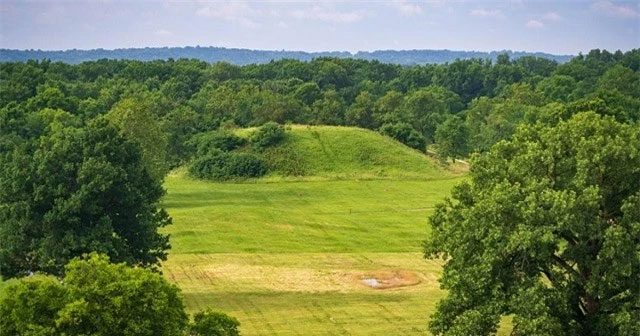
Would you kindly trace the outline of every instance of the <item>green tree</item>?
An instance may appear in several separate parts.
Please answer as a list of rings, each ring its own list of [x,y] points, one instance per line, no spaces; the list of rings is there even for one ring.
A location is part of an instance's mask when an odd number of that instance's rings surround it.
[[[457,158],[461,158],[467,155],[468,151],[468,132],[464,120],[457,116],[450,116],[441,124],[440,124],[435,133],[435,141],[437,154],[443,159],[451,158],[454,160]]]
[[[313,63],[316,68],[313,76],[315,80],[321,88],[332,87],[330,88],[338,89],[347,86],[349,83],[349,76],[344,67],[339,64],[336,59],[318,59]]]
[[[315,101],[312,105],[313,122],[316,124],[333,125],[341,125],[344,121],[344,116],[346,107],[344,101],[336,91],[332,90],[324,91],[322,98]]]
[[[447,115],[452,112],[451,106],[456,105],[455,100],[450,101],[451,97],[456,97],[448,94],[449,91],[437,86],[432,86],[408,93],[405,98],[401,113],[407,116],[412,122],[415,129],[421,132],[428,142],[434,142],[435,131],[439,124],[445,120]]]
[[[193,322],[190,324],[188,336],[237,336],[240,334],[238,329],[239,323],[236,319],[222,313],[206,310],[208,311],[199,312],[194,315]]]
[[[114,261],[149,267],[156,265],[166,258],[166,252],[169,247],[167,235],[158,234],[158,229],[170,223],[169,215],[157,205],[164,192],[159,180],[152,178],[145,167],[138,146],[124,138],[116,129],[103,120],[98,120],[81,129],[68,127],[53,127],[49,133],[18,147],[0,157],[0,274],[5,277],[13,277],[39,271],[60,275],[65,264],[74,257],[93,251],[108,254]]]
[[[409,124],[400,122],[395,124],[385,124],[380,127],[379,131],[383,134],[391,137],[410,147],[418,150],[424,152],[426,148],[426,142],[423,136],[418,132]]]
[[[268,122],[285,123],[298,121],[300,112],[302,111],[302,104],[297,100],[290,96],[284,95],[266,90],[260,92],[260,101],[252,105],[253,125],[260,125]]]
[[[425,244],[425,253],[428,258],[444,257],[445,262],[440,285],[449,292],[439,304],[428,326],[435,335],[486,335],[494,333],[501,316],[513,315],[513,335],[636,335],[640,333],[640,156],[640,127],[621,123],[587,111],[551,127],[541,124],[521,127],[511,141],[501,141],[486,154],[472,158],[470,179],[455,188],[451,198],[438,206],[431,218],[432,234]]]
[[[306,105],[310,106],[317,100],[321,97],[321,91],[318,85],[314,82],[308,82],[302,84],[298,86],[293,94],[294,97]]]
[[[362,91],[356,98],[354,103],[347,110],[345,114],[345,119],[348,125],[358,126],[359,127],[372,129],[377,128],[374,118],[374,98],[368,91]]]
[[[640,96],[640,73],[630,69],[621,65],[615,65],[606,71],[598,80],[598,85],[599,87],[611,90],[617,90],[626,95],[638,97]]]
[[[151,176],[159,180],[163,179],[168,170],[167,157],[167,152],[168,140],[157,117],[151,111],[150,102],[143,98],[126,98],[118,102],[107,115],[108,120],[118,127],[126,138],[139,145],[141,149],[143,161]]]
[[[187,160],[190,153],[190,149],[187,142],[193,135],[197,133],[201,124],[200,116],[187,106],[182,106],[166,114],[162,120],[162,128],[167,136],[167,159],[169,164],[172,168],[181,165]]]
[[[66,111],[75,112],[77,108],[77,98],[71,97],[67,97],[61,89],[57,87],[51,87],[47,86],[38,91],[36,95],[28,100],[26,104],[28,110],[35,111],[46,108],[57,109],[61,109]]]
[[[401,114],[400,106],[402,106],[404,99],[404,95],[399,92],[393,90],[388,92],[376,101],[374,112],[374,119],[379,124],[405,122],[409,122],[409,118]]]
[[[474,151],[482,152],[487,150],[494,144],[501,140],[509,139],[516,130],[517,126],[524,121],[539,118],[540,109],[536,106],[528,105],[527,102],[530,98],[516,95],[506,98],[498,97],[491,99],[485,97],[481,97],[472,101],[469,108],[465,113],[466,123],[469,135],[469,147]]]
[[[546,97],[554,101],[564,102],[571,101],[574,90],[576,90],[576,81],[572,77],[564,75],[554,75],[539,82],[536,89]]]
[[[30,335],[49,336],[57,335],[55,326],[57,313],[65,306],[67,298],[67,291],[56,277],[39,275],[11,281],[0,290],[0,336]]]
[[[229,152],[239,148],[245,145],[247,141],[246,139],[239,136],[228,130],[221,129],[216,131],[200,133],[195,135],[188,141],[188,145],[194,148],[196,156],[201,157],[217,151]]]
[[[123,264],[110,264],[107,257],[93,254],[86,260],[74,259],[66,267],[65,277],[61,281],[51,276],[37,275],[20,279],[7,285],[0,294],[0,336],[27,335],[79,335],[109,336],[126,335],[153,336],[160,335],[173,336],[181,334],[187,325],[188,319],[177,287],[168,283],[162,276],[151,271],[138,268],[131,268]]]

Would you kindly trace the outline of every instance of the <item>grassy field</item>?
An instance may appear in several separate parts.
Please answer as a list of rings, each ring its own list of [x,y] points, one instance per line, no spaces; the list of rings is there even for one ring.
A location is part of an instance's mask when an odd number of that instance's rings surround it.
[[[461,178],[441,168],[421,154],[372,132],[345,128],[296,126],[289,132],[286,143],[268,153],[271,161],[280,170],[264,179],[242,183],[216,183],[193,180],[178,172],[166,178],[167,195],[164,202],[175,223],[165,231],[170,233],[173,247],[164,268],[165,275],[181,287],[190,311],[212,306],[236,317],[241,321],[241,332],[246,335],[404,335],[425,333],[428,317],[443,294],[436,281],[441,267],[438,262],[423,260],[421,253],[421,243],[429,233],[427,219],[435,204],[444,198]],[[304,158],[304,173],[293,176],[284,171],[297,160],[285,157],[294,151]],[[362,156],[355,148],[367,148]]]

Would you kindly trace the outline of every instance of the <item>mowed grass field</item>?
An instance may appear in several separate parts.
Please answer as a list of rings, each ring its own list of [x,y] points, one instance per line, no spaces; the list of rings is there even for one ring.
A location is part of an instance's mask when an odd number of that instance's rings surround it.
[[[418,334],[426,332],[427,317],[443,294],[438,288],[437,279],[440,268],[438,262],[423,260],[421,253],[421,244],[428,234],[427,218],[436,202],[442,199],[459,179],[423,181],[400,181],[390,180],[291,182],[239,184],[196,181],[179,176],[170,176],[166,183],[168,191],[165,204],[175,223],[166,231],[171,234],[172,250],[164,268],[165,275],[181,287],[190,311],[213,306],[236,317],[242,322],[241,330],[245,335],[376,334]],[[398,287],[378,289],[366,285],[362,280],[371,278],[397,283]]]
[[[429,233],[428,218],[437,202],[441,201],[462,178],[443,169],[421,154],[372,132],[346,128],[312,127],[298,126],[289,131],[285,143],[269,152],[273,173],[263,179],[241,183],[217,183],[190,179],[179,171],[166,178],[167,195],[163,202],[175,222],[164,231],[171,234],[172,249],[163,270],[167,278],[181,287],[188,309],[194,311],[209,307],[231,314],[240,320],[242,333],[246,335],[406,335],[426,333],[428,317],[444,293],[437,286],[441,263],[422,259],[421,244]],[[303,167],[295,173],[287,175],[286,171],[298,163]],[[285,157],[294,150],[297,157]]]

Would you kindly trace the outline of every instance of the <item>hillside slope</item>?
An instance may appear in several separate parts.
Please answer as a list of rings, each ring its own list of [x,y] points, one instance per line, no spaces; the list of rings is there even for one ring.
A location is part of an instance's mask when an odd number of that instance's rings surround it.
[[[435,160],[390,138],[373,131],[352,127],[291,125],[287,127],[285,140],[277,146],[266,150],[264,154],[270,168],[270,172],[266,179],[335,179],[440,179],[455,176],[452,172],[443,167]],[[239,130],[240,135],[250,135],[251,129]]]

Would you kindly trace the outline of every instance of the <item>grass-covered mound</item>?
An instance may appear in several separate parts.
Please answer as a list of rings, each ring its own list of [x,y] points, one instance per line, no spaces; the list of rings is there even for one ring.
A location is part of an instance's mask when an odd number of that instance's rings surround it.
[[[293,179],[298,178],[341,179],[417,178],[432,179],[453,176],[452,172],[444,168],[428,156],[397,141],[373,131],[352,127],[291,125],[287,127],[285,137],[278,145],[266,148],[261,152],[269,168],[266,179]],[[247,137],[252,133],[253,129],[237,130],[238,135]]]

